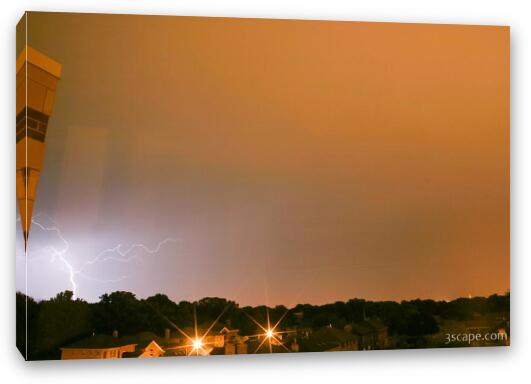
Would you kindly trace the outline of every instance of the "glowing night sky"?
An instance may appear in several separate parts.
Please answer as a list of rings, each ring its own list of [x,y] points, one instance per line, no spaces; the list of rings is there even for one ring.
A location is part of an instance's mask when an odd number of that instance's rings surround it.
[[[141,297],[161,292],[176,300],[194,300],[208,295],[229,298],[243,304],[325,303],[357,297],[371,300],[426,298],[441,299],[506,292],[509,288],[509,29],[505,27],[364,23],[32,13],[28,14],[28,43],[64,65],[46,141],[47,151],[35,208],[37,224],[32,224],[28,260],[28,294],[45,299],[73,286],[67,264],[83,273],[74,273],[77,295],[92,302],[105,292],[129,290]],[[25,263],[20,227],[17,222],[17,289],[25,291]],[[55,230],[42,230],[58,226],[67,246]]]

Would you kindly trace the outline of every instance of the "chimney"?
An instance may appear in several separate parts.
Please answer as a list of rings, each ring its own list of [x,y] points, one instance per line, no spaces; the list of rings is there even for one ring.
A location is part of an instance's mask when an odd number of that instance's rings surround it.
[[[119,336],[119,334],[117,330],[114,330],[112,333],[112,337],[114,338],[118,338]]]
[[[170,330],[169,328],[165,328],[164,335],[165,340],[168,341],[169,341],[170,337]]]
[[[292,342],[290,347],[292,352],[299,352],[299,344],[297,342],[296,337],[293,342]]]

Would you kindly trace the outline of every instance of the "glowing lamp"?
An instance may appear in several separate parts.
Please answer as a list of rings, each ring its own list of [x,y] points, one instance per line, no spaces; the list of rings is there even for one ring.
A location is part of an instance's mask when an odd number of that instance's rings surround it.
[[[192,345],[194,350],[198,350],[201,349],[201,348],[203,344],[201,340],[199,339],[194,339]]]

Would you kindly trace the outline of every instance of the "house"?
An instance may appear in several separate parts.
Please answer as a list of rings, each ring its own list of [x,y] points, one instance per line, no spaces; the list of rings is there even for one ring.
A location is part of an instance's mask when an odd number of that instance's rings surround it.
[[[105,359],[122,358],[124,354],[128,353],[135,352],[136,348],[136,343],[133,343],[129,340],[123,340],[107,335],[94,335],[61,348],[61,360],[84,359]]]
[[[249,338],[247,336],[243,336],[239,335],[239,329],[230,329],[224,326],[219,332],[220,335],[223,335],[224,339],[224,355],[241,354],[248,354],[248,348],[247,343]]]
[[[311,335],[313,333],[313,329],[310,327],[295,327],[293,328],[289,328],[288,327],[287,332],[291,337],[296,338],[301,340],[308,339]]]
[[[61,360],[80,359],[102,359],[123,358],[138,357],[136,358],[159,357],[165,356],[166,352],[162,345],[168,346],[167,343],[161,338],[150,332],[145,332],[131,336],[119,337],[116,331],[111,335],[94,335],[78,341],[61,348]]]
[[[133,336],[128,336],[124,337],[124,340],[128,340],[135,343],[136,347],[134,352],[128,352],[123,355],[124,358],[148,358],[161,357],[165,356],[166,352],[165,348],[170,346],[165,339],[159,337],[153,333],[149,332],[143,332]]]
[[[158,345],[156,341],[152,340],[142,351],[138,357],[141,358],[160,357],[164,355],[165,353],[164,349],[159,345]]]
[[[241,343],[226,343],[224,349],[224,355],[243,354],[247,354],[248,352],[248,347],[247,343],[243,342],[239,342]]]
[[[377,320],[365,320],[345,325],[345,331],[354,335],[358,338],[358,343],[360,350],[386,349],[388,342],[388,329],[384,324]]]
[[[194,354],[205,355],[209,355],[214,348],[223,348],[225,345],[225,336],[212,329],[205,335],[205,334],[209,328],[206,326],[196,329],[192,327],[187,327],[167,334],[165,342],[169,344],[170,351],[166,350],[173,355],[189,355]],[[195,348],[193,340],[197,337],[201,342],[201,348]]]
[[[230,329],[224,326],[219,330],[218,334],[223,336],[225,344],[226,343],[228,343],[233,342],[239,338],[239,329]]]
[[[388,327],[378,320],[367,320],[366,322],[369,327],[373,329],[374,333],[373,332],[374,349],[384,349],[388,347],[389,341]]]
[[[253,340],[247,343],[247,353],[256,354],[280,353],[291,352],[289,346],[272,341],[271,344],[267,340],[265,341],[263,340],[259,342],[258,340]]]
[[[358,336],[330,326],[326,326],[314,332],[306,339],[301,340],[299,347],[301,352],[313,352],[336,351],[354,351],[359,349],[358,340]]]

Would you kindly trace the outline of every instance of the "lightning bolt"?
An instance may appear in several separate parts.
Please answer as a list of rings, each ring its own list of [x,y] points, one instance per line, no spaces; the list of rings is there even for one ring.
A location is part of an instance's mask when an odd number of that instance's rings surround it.
[[[133,244],[123,251],[121,243],[112,248],[109,248],[102,251],[94,258],[85,262],[75,273],[81,273],[89,266],[103,261],[112,260],[120,262],[128,262],[134,259],[139,259],[140,261],[144,260],[135,254],[129,256],[130,253],[137,249],[140,249],[149,254],[153,255],[159,252],[162,246],[170,242],[176,242],[176,240],[172,238],[167,238],[160,242],[159,242],[155,248],[151,249],[141,243]],[[114,256],[111,254],[116,254],[120,256]]]
[[[69,276],[69,280],[71,284],[74,298],[76,297],[77,288],[77,284],[75,278],[75,272],[70,262],[65,258],[65,255],[71,247],[69,243],[62,234],[61,230],[55,225],[51,227],[48,227],[40,223],[36,220],[32,218],[32,223],[44,231],[50,232],[55,232],[61,241],[64,245],[63,249],[58,249],[53,246],[48,247],[54,258],[57,257],[64,265],[68,272]],[[53,259],[50,261],[52,262],[55,260]]]
[[[133,251],[137,250],[141,250],[150,255],[154,255],[158,253],[165,244],[174,243],[178,240],[171,238],[167,238],[159,242],[154,248],[150,248],[144,244],[140,243],[133,244],[126,248],[121,244],[105,249],[100,252],[93,258],[83,263],[80,268],[75,268],[73,264],[67,259],[66,255],[70,248],[70,244],[55,221],[48,217],[46,218],[54,225],[48,226],[43,224],[36,219],[42,215],[38,214],[32,218],[32,223],[45,232],[54,232],[64,246],[60,248],[53,246],[44,247],[44,251],[52,255],[51,263],[58,259],[66,270],[73,294],[73,299],[77,298],[78,287],[77,276],[81,276],[89,280],[105,283],[113,283],[125,280],[132,276],[123,276],[113,279],[100,279],[87,275],[84,271],[89,266],[111,260],[114,261],[127,263],[135,259],[143,262],[143,258]]]

